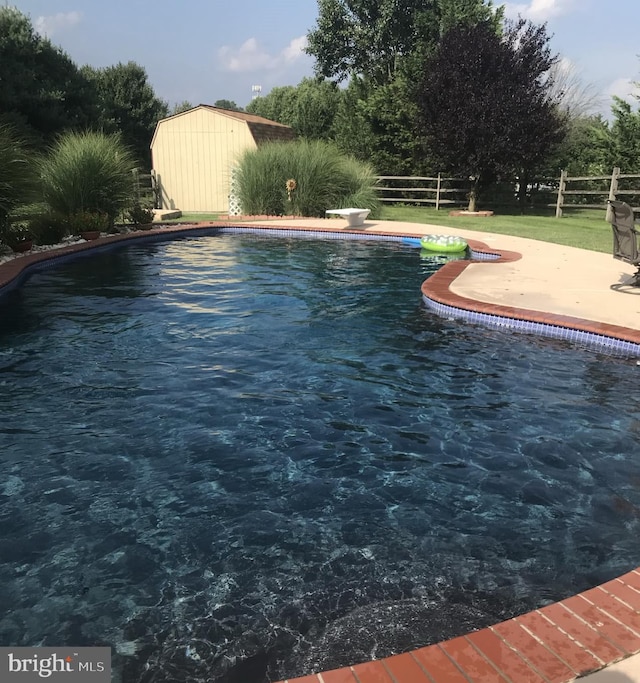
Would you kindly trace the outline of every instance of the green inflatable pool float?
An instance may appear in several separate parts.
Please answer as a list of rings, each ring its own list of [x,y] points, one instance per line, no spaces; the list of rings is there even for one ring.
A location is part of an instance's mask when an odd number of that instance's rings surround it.
[[[442,253],[457,253],[465,251],[468,245],[466,241],[460,237],[455,236],[437,235],[432,234],[423,236],[420,241],[420,244],[423,249],[430,251]]]

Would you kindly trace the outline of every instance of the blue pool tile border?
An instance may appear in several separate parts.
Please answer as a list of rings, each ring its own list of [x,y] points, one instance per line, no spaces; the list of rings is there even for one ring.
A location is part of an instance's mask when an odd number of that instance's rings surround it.
[[[260,235],[264,235],[278,237],[290,237],[316,239],[346,240],[386,241],[391,242],[402,242],[403,237],[398,235],[389,235],[343,231],[337,232],[326,230],[305,230],[286,228],[272,228],[231,226],[221,228],[220,232],[227,233],[236,233]]]
[[[405,244],[406,236],[402,235],[373,233],[351,232],[342,230],[338,232],[323,230],[318,231],[283,228],[273,228],[230,226],[221,228],[222,233],[238,233],[268,235],[282,237],[307,237],[313,239],[358,240],[396,242]],[[471,246],[469,250],[471,260],[484,261],[492,261],[500,258],[500,253],[495,253],[475,250]]]
[[[448,304],[440,303],[423,294],[423,302],[428,309],[443,317],[452,318],[466,321],[473,324],[480,324],[491,328],[512,330],[518,332],[526,333],[548,338],[563,340],[588,348],[595,348],[609,355],[640,357],[640,344],[606,335],[602,335],[574,328],[522,319],[468,310]]]

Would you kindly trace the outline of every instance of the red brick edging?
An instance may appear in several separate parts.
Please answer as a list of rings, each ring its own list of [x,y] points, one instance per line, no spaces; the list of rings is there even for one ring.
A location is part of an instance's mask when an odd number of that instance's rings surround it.
[[[406,653],[334,670],[287,680],[289,683],[567,683],[582,675],[595,671],[640,651],[640,573],[636,570],[599,586],[567,599],[478,631]]]

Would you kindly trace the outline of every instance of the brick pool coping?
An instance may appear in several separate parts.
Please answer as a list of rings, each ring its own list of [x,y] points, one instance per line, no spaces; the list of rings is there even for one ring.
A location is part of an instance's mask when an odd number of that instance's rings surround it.
[[[320,673],[286,680],[290,683],[564,683],[640,652],[640,567],[596,587],[558,602],[477,631],[405,653]],[[471,262],[454,260],[444,266],[422,285],[424,302],[444,306],[447,312],[455,311],[487,315],[510,321],[522,321],[569,330],[578,330],[601,337],[640,344],[640,331],[582,319],[475,301],[452,292],[450,286]],[[16,287],[34,270],[50,267],[89,252],[105,250],[136,241],[156,241],[191,234],[205,234],[215,228],[230,228],[230,221],[153,228],[153,230],[99,238],[95,241],[75,243],[61,248],[19,256],[0,265],[0,294]],[[401,239],[402,235],[382,231],[352,232],[338,228],[282,228],[238,220],[232,227],[282,232],[339,233],[346,239],[359,237]],[[469,240],[469,247],[489,264],[520,259],[521,254],[488,248],[483,242]],[[420,235],[407,232],[404,236],[415,237]]]
[[[342,668],[292,679],[279,683],[566,683],[632,655],[640,652],[640,573],[636,570],[585,592],[484,629],[406,653]]]
[[[528,309],[474,300],[457,294],[451,291],[450,286],[471,262],[469,261],[454,261],[445,265],[422,284],[423,298],[427,307],[443,315],[448,315],[491,326],[512,329],[537,334],[542,336],[569,340],[600,348],[613,353],[622,353],[640,357],[640,330],[571,316],[540,312]],[[499,250],[499,258],[481,260],[490,264],[504,263],[521,259],[522,255],[516,252]],[[489,249],[484,243],[473,240],[467,240],[472,252],[480,254],[496,254],[496,249]]]

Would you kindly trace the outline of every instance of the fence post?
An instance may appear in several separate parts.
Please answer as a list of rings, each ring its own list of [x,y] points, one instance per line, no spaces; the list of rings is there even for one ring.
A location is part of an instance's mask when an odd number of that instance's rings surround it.
[[[152,169],[150,174],[151,182],[151,187],[154,198],[154,203],[153,208],[158,209],[162,209],[161,199],[161,195],[160,186],[158,178],[154,169]]]
[[[436,198],[435,205],[435,209],[439,211],[440,203],[441,181],[441,174],[439,171],[437,178]]]
[[[132,179],[133,188],[133,192],[135,197],[136,203],[140,203],[140,194],[141,196],[140,187],[140,183],[139,172],[137,168],[133,168],[132,171],[133,181]]]
[[[567,175],[566,170],[562,169],[561,173],[558,190],[558,195],[556,207],[556,211],[555,218],[562,218],[562,207],[564,203],[564,193],[566,189],[566,183]]]

